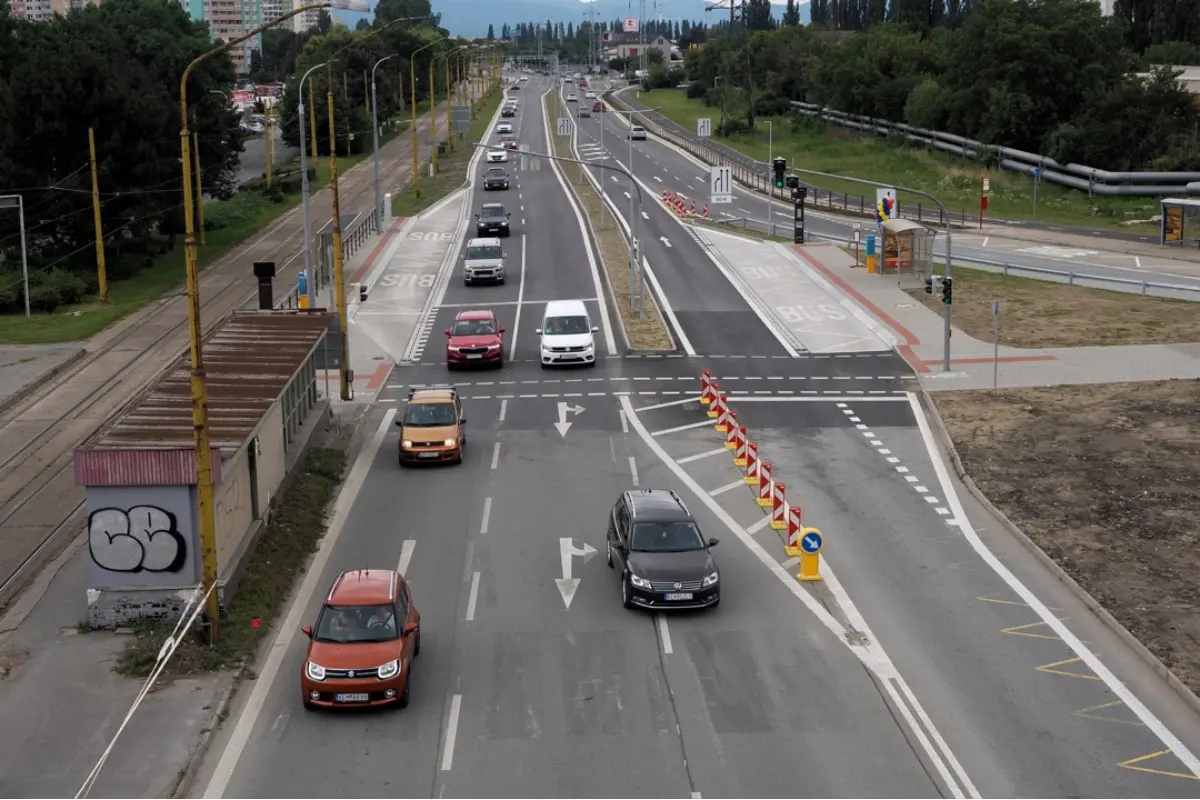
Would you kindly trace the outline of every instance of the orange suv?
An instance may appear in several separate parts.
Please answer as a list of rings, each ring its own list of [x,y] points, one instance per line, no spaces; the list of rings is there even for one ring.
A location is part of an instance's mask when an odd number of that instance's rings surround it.
[[[465,420],[460,397],[453,386],[411,388],[403,417],[394,423],[402,429],[398,453],[401,467],[416,463],[461,463],[466,443]]]
[[[336,580],[321,609],[315,625],[305,625],[302,630],[310,640],[301,674],[302,697],[305,708],[355,706],[360,707],[394,705],[404,708],[409,705],[411,664],[421,648],[420,615],[414,604],[409,586],[403,576],[392,570],[356,570],[342,573]]]

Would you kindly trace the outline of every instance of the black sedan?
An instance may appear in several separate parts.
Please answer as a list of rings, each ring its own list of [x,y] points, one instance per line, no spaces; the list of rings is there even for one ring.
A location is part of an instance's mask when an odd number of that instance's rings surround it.
[[[509,177],[503,168],[495,167],[488,169],[484,176],[484,190],[508,190],[510,187],[510,181]]]
[[[511,234],[509,220],[512,214],[507,212],[502,204],[496,203],[489,203],[482,206],[480,212],[476,215],[477,223],[477,235],[482,237],[491,236],[507,237]]]

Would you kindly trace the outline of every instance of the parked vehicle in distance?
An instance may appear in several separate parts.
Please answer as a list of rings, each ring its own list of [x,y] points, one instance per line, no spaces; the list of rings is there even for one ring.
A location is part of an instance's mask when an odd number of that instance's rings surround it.
[[[463,310],[457,315],[454,324],[444,332],[447,337],[446,354],[448,370],[466,366],[493,366],[497,368],[503,367],[503,338],[504,328],[499,324],[492,310]]]

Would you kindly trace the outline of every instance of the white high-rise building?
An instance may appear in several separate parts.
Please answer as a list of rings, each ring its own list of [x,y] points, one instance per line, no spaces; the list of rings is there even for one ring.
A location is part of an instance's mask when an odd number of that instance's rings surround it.
[[[319,17],[320,9],[309,9],[292,18],[292,23],[293,29],[298,33],[306,32],[317,27]],[[306,4],[305,0],[291,0],[293,9]]]

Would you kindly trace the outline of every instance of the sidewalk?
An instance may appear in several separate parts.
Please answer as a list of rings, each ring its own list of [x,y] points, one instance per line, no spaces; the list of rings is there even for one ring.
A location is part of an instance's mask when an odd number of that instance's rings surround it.
[[[971,338],[954,327],[951,338],[951,372],[943,372],[944,320],[905,293],[895,276],[869,275],[864,268],[855,268],[853,258],[831,244],[780,246],[792,251],[795,265],[818,282],[835,289],[892,332],[897,340],[896,349],[916,372],[923,386],[930,391],[993,388],[993,370],[998,366],[998,388],[1006,388],[1200,378],[1200,344],[1028,349],[1000,346],[997,359],[992,343]]]
[[[86,351],[75,344],[49,344],[45,345],[0,345],[0,411],[17,402],[56,374],[68,368],[86,355]]]

